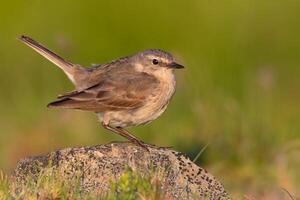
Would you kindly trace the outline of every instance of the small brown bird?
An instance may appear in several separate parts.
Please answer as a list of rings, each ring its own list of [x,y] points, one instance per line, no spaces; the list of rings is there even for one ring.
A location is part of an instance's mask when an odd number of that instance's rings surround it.
[[[51,108],[54,107],[92,111],[97,114],[101,123],[104,128],[114,132],[141,146],[147,149],[144,143],[124,129],[124,127],[135,126],[150,123],[161,115],[165,110],[171,98],[175,91],[175,80],[174,69],[179,69],[184,67],[174,61],[174,57],[170,54],[161,50],[153,49],[143,51],[131,56],[118,59],[106,64],[96,66],[89,68],[85,68],[67,61],[32,39],[26,36],[21,36],[20,40],[56,65],[62,69],[75,86],[76,90],[57,97],[59,99],[47,105]]]

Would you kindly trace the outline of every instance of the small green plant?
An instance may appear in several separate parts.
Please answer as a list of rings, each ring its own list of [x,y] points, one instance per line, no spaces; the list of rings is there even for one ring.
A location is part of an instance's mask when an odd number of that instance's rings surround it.
[[[121,176],[118,182],[112,182],[111,187],[111,196],[108,198],[111,199],[124,200],[122,199],[131,200],[140,199],[155,200],[164,199],[164,197],[162,189],[162,181],[157,178],[156,177],[152,171],[149,175],[141,175],[141,173],[135,172],[130,168],[128,168]]]

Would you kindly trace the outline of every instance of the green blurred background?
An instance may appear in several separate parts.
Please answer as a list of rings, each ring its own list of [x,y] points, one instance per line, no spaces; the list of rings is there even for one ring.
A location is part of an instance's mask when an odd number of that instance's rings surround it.
[[[300,196],[300,85],[299,77],[300,73],[300,0],[230,0],[226,1],[208,0],[184,1],[180,0],[124,1],[47,1],[30,0],[20,1],[1,2],[0,13],[0,139],[0,168],[7,172],[11,171],[19,159],[26,156],[42,154],[58,148],[100,144],[123,139],[104,130],[99,124],[95,114],[70,110],[48,110],[45,105],[55,99],[57,94],[72,90],[73,86],[61,71],[55,66],[16,39],[21,34],[29,35],[69,60],[87,67],[93,63],[102,63],[149,48],[159,48],[173,53],[187,68],[177,72],[177,91],[166,112],[157,120],[146,126],[131,128],[132,132],[144,141],[162,146],[173,146],[177,150],[185,152],[193,159],[204,146],[209,145],[196,162],[208,170],[224,183],[227,190],[235,197],[266,199],[282,199],[286,194],[281,188],[287,189],[291,194]]]

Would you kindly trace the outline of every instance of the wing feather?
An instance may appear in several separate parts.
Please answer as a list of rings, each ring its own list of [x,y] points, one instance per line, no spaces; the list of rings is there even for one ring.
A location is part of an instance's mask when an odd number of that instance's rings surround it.
[[[74,91],[58,97],[59,99],[49,104],[48,107],[60,107],[64,108],[85,110],[99,112],[104,112],[110,110],[126,110],[135,109],[144,105],[145,99],[151,96],[157,87],[159,82],[154,76],[145,73],[135,72],[131,72],[122,76],[118,75],[114,75],[108,76],[104,78],[97,84],[91,87],[81,91]]]

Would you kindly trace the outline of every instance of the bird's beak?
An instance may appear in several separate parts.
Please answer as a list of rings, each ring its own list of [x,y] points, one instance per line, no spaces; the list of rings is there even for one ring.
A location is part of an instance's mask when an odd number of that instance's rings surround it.
[[[184,66],[175,62],[171,62],[173,63],[167,64],[167,67],[176,69],[180,69],[184,68]]]

